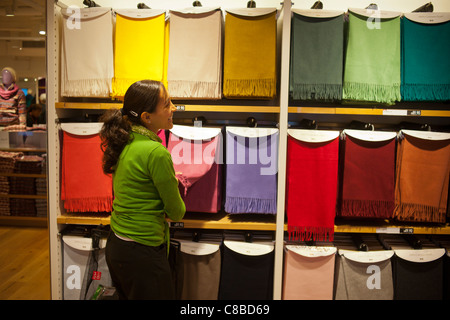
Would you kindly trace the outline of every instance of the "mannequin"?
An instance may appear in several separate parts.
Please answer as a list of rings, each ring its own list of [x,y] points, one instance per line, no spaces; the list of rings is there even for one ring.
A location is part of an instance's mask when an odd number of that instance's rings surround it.
[[[0,85],[0,126],[19,125],[19,129],[23,126],[25,130],[26,120],[26,100],[24,92],[16,85],[16,74],[13,68],[5,67],[2,71],[2,82]]]

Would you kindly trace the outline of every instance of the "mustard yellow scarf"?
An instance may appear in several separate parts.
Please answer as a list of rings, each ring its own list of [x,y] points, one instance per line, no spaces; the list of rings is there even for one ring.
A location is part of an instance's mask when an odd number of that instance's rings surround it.
[[[226,98],[257,98],[270,99],[275,97],[276,93],[276,10],[270,10],[261,11],[262,15],[256,15],[254,9],[242,9],[237,12],[232,12],[228,11],[225,20],[224,63],[224,76],[223,93]]]

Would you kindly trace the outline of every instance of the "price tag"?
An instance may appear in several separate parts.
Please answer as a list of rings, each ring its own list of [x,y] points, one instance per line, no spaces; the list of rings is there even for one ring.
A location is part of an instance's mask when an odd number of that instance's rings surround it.
[[[94,271],[92,276],[92,280],[101,280],[101,272],[98,271]]]
[[[421,110],[410,110],[392,109],[384,109],[383,111],[383,115],[394,116],[420,116],[421,114]]]
[[[376,228],[376,233],[393,234],[413,234],[414,232],[414,228],[411,227],[407,228],[386,227],[385,227],[378,227],[380,228]]]
[[[184,228],[184,222],[170,222],[170,227],[177,228]]]

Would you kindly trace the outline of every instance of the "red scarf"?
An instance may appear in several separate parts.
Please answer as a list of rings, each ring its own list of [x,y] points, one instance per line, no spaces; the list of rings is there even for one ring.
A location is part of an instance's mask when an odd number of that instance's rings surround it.
[[[103,153],[100,146],[101,142],[100,138],[98,134],[85,136],[71,134],[63,131],[62,171],[61,194],[61,199],[64,200],[64,208],[69,211],[74,212],[111,212],[113,195],[112,192],[112,176],[103,174],[102,165],[102,159]]]
[[[340,210],[339,215],[345,217],[388,218],[392,218],[394,208],[395,154],[396,140],[392,139],[385,141],[367,141],[353,138],[347,135],[345,139],[341,161],[342,169],[341,167],[342,176],[340,192]]]
[[[313,143],[300,141],[288,135],[287,170],[287,177],[286,204],[289,238],[293,237],[302,241],[311,239],[321,241],[327,238],[331,241],[333,240],[338,176],[338,169],[339,137],[327,142]]]

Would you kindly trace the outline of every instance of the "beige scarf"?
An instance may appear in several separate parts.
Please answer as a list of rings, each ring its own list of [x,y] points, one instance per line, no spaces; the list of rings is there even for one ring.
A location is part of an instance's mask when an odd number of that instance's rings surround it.
[[[188,11],[170,11],[170,33],[169,58],[167,75],[168,81],[168,90],[172,98],[196,98],[221,99],[221,88],[222,66],[221,62],[222,40],[222,14],[220,9],[211,9],[193,8]]]

